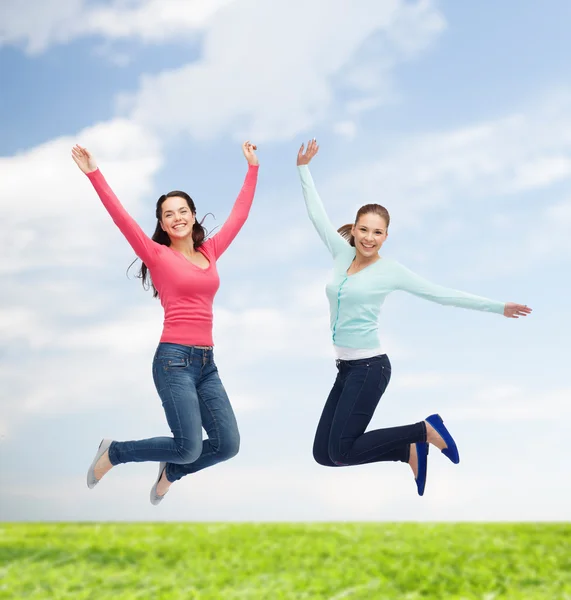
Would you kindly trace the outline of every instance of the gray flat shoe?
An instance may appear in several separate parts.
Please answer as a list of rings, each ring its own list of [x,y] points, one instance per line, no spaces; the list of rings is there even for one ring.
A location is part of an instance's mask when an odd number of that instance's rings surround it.
[[[150,501],[152,505],[158,505],[163,499],[168,492],[161,496],[157,495],[157,487],[160,480],[166,468],[167,462],[160,462],[159,467],[159,471],[158,476],[150,492]]]
[[[100,444],[94,459],[89,468],[87,474],[87,485],[89,489],[93,489],[99,481],[95,476],[94,471],[96,464],[103,454],[107,451],[113,440],[109,439],[103,439]]]

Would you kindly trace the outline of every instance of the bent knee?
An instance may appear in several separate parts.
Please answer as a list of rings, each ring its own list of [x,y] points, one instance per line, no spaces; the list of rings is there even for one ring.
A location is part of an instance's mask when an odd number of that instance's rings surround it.
[[[167,461],[176,464],[187,464],[195,462],[200,456],[202,452],[202,439],[199,444],[197,443],[190,443],[189,441],[185,441],[177,445],[176,458]]]
[[[328,453],[329,463],[333,466],[347,466],[347,456],[338,449],[330,448]]]
[[[240,440],[239,436],[236,436],[231,439],[227,440],[222,444],[221,444],[216,453],[217,456],[220,461],[228,460],[234,457],[238,454],[240,447]]]
[[[315,461],[319,464],[323,466],[330,466],[328,467],[336,466],[331,460],[328,454],[314,449],[313,453],[313,457]]]

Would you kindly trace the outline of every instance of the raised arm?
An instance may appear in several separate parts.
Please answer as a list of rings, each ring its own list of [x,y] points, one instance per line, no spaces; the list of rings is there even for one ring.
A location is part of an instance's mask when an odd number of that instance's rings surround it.
[[[337,231],[329,219],[320,197],[317,191],[308,166],[311,160],[317,153],[319,148],[315,140],[311,140],[308,144],[305,154],[303,143],[298,153],[297,166],[301,181],[304,198],[308,214],[314,226],[320,237],[334,257],[349,248],[349,244]]]
[[[127,212],[114,193],[99,170],[93,157],[86,149],[76,145],[72,150],[72,157],[78,166],[88,177],[100,198],[103,204],[115,223],[137,255],[147,266],[151,266],[158,252],[157,245],[146,235],[135,221]]]
[[[402,265],[395,262],[394,289],[400,289],[425,299],[444,305],[500,314],[510,318],[517,318],[531,313],[531,309],[524,305],[510,302],[506,303],[489,299],[438,285],[430,282],[414,273]]]
[[[259,168],[259,163],[254,151],[258,148],[249,142],[245,142],[242,147],[245,156],[248,162],[248,170],[242,187],[229,216],[222,226],[218,233],[204,243],[213,248],[216,259],[225,251],[234,239],[244,224],[248,216],[253,200],[256,188]]]

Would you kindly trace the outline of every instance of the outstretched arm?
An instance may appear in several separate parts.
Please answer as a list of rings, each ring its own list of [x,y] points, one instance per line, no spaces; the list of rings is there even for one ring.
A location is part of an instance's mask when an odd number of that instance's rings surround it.
[[[317,154],[319,147],[315,140],[311,140],[308,144],[305,154],[303,143],[298,153],[297,164],[302,186],[304,198],[308,214],[314,226],[320,237],[334,257],[349,248],[349,244],[337,231],[329,219],[323,204],[316,188],[308,166],[312,158]]]
[[[242,188],[236,200],[229,216],[222,226],[219,232],[204,244],[210,244],[214,250],[214,255],[217,260],[224,251],[225,251],[234,239],[244,224],[248,216],[253,200],[257,183],[259,166],[259,162],[255,153],[257,147],[248,141],[243,144],[242,149],[249,166]]]
[[[524,305],[511,302],[507,303],[493,300],[434,284],[419,276],[397,262],[395,289],[400,289],[420,297],[440,304],[481,311],[497,313],[509,318],[518,318],[531,313],[532,309]]]
[[[72,150],[72,157],[80,169],[87,175],[100,198],[104,206],[139,258],[150,266],[157,254],[157,246],[142,230],[121,204],[98,168],[92,155],[83,147],[76,145]]]

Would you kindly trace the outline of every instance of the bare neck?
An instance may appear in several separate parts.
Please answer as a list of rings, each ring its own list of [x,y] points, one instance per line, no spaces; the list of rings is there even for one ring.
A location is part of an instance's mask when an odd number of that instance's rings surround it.
[[[374,263],[380,259],[380,254],[376,253],[371,257],[363,257],[357,250],[355,257],[353,261],[354,266],[358,268],[362,268]]]
[[[171,248],[172,248],[186,256],[193,257],[198,251],[194,247],[192,236],[189,236],[183,239],[179,239],[171,240]]]

